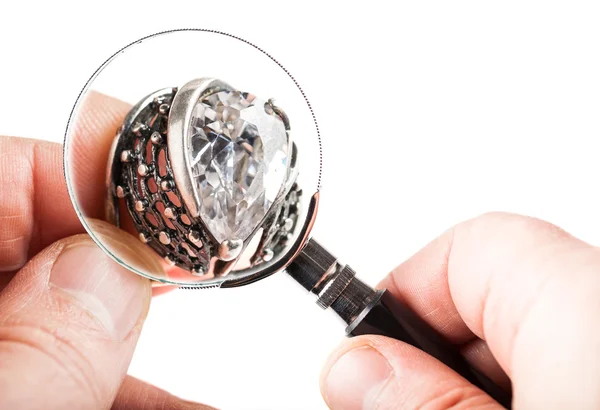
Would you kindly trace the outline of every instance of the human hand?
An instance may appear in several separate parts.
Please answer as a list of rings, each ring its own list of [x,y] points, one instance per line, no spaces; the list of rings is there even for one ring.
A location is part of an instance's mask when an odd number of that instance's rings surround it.
[[[130,272],[113,261],[85,234],[69,200],[62,169],[62,147],[58,144],[0,136],[0,354],[0,409],[124,409],[206,409],[210,407],[183,401],[155,387],[125,375],[149,307],[152,292],[150,281]],[[87,100],[76,128],[81,150],[80,161],[74,165],[81,171],[79,175],[78,201],[88,217],[102,217],[103,185],[107,154],[115,131],[129,108],[127,104],[93,93]],[[150,271],[163,269],[153,253],[132,236],[108,224],[89,219],[95,231],[106,244],[116,244],[120,251]]]
[[[531,218],[495,212],[458,225],[441,236],[391,273],[381,284],[410,307],[443,336],[459,348],[468,361],[505,389],[513,389],[513,408],[543,409],[600,409],[600,264],[600,250],[573,237],[551,224]],[[325,400],[332,409],[393,409],[502,408],[487,395],[432,357],[402,342],[381,336],[359,336],[345,341],[331,356],[323,371],[321,386]]]

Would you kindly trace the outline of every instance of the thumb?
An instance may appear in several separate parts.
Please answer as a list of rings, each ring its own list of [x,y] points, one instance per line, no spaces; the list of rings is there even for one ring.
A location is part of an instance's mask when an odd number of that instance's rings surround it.
[[[62,409],[69,408],[86,409],[109,408],[125,374],[149,306],[151,287],[148,280],[130,272],[112,260],[86,235],[79,235],[56,242],[32,259],[15,277],[0,295],[0,408],[42,409]],[[133,237],[115,228],[105,227],[102,232],[104,243],[118,243],[123,252],[137,256],[138,263],[147,265],[146,270],[160,269],[157,262]]]
[[[365,335],[346,340],[341,345],[330,357],[323,371],[321,382],[321,389],[325,400],[332,410],[393,409],[474,409],[499,410],[503,408],[489,396],[433,357],[414,347],[397,340],[381,336]]]

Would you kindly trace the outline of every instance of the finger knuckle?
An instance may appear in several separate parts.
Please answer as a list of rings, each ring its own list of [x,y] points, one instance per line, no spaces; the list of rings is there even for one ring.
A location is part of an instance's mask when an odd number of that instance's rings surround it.
[[[18,190],[6,190],[7,194],[0,197],[0,223],[3,227],[0,231],[0,270],[16,270],[25,264],[32,227],[32,205],[33,189],[20,189]],[[10,137],[0,137],[0,183],[13,185],[21,187],[33,187],[33,146],[26,141]]]
[[[492,227],[496,229],[500,228],[505,231],[511,231],[516,234],[530,231],[545,232],[550,234],[563,235],[567,235],[561,228],[551,223],[534,217],[504,212],[498,212],[494,211],[483,214],[473,219],[463,223],[462,226],[469,228],[475,227],[484,229]]]
[[[454,410],[477,409],[490,408],[494,407],[494,401],[488,396],[476,387],[467,385],[460,385],[447,390],[429,398],[418,407],[419,410]]]

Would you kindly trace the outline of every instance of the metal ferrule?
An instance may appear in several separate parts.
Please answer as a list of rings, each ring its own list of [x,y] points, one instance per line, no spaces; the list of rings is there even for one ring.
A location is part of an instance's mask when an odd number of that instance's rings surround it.
[[[348,265],[344,265],[338,262],[336,257],[329,252],[314,239],[310,239],[302,251],[286,269],[289,275],[310,292],[317,296],[317,304],[324,309],[331,307],[347,324],[351,324],[370,304],[378,292],[354,276],[355,272]]]

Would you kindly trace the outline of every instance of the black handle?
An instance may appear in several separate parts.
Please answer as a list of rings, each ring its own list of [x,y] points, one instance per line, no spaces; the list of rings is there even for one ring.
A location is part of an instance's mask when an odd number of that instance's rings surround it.
[[[375,334],[390,337],[402,341],[418,348],[434,357],[454,370],[470,382],[484,391],[504,407],[511,409],[511,394],[503,389],[468,363],[460,353],[457,348],[448,342],[408,307],[396,299],[387,290],[377,294],[379,298],[372,304],[364,317],[359,317],[347,329],[349,337],[368,334]]]

